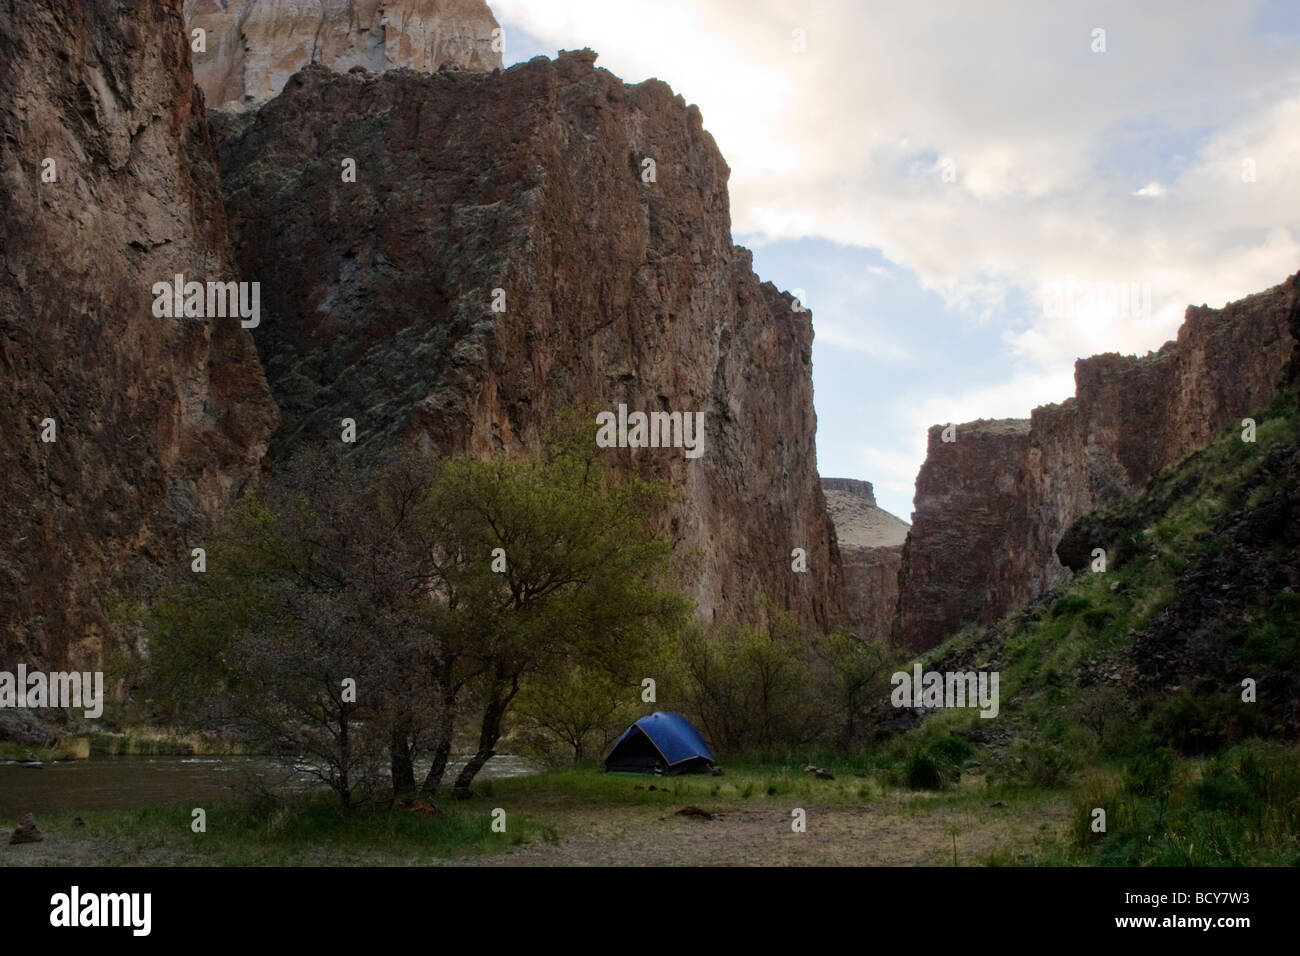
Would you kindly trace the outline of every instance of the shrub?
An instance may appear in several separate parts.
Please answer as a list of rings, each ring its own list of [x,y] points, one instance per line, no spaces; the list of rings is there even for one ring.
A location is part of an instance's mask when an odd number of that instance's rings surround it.
[[[1084,776],[1079,791],[1079,797],[1072,808],[1070,820],[1070,833],[1074,844],[1083,849],[1088,849],[1094,845],[1110,831],[1121,828],[1130,813],[1130,809],[1115,786],[1106,777],[1095,771],[1090,771]],[[1097,832],[1093,830],[1095,809],[1105,810],[1107,831]]]
[[[1053,617],[1060,617],[1068,615],[1076,615],[1089,609],[1091,605],[1087,598],[1076,594],[1066,594],[1057,600],[1051,611]]]
[[[974,748],[968,741],[951,734],[945,734],[925,743],[912,746],[904,756],[901,776],[906,785],[912,789],[929,790],[944,789],[959,780],[961,763],[972,753]]]
[[[1125,771],[1125,789],[1129,792],[1142,796],[1155,797],[1167,797],[1172,790],[1175,778],[1175,754],[1168,748],[1161,748],[1130,763]]]
[[[1115,609],[1109,606],[1090,608],[1082,612],[1082,619],[1089,630],[1095,632],[1104,630],[1114,624],[1117,617]]]
[[[857,712],[871,699],[884,672],[884,653],[877,647],[858,642],[842,634],[815,636],[803,631],[791,613],[772,610],[763,626],[723,624],[710,629],[695,622],[682,631],[676,660],[665,660],[665,670],[673,672],[673,684],[681,690],[680,709],[697,724],[717,750],[773,753],[833,739],[845,748],[866,727]]]
[[[1216,753],[1240,733],[1236,725],[1240,723],[1239,709],[1223,696],[1196,695],[1185,691],[1180,691],[1159,704],[1151,713],[1148,724],[1151,735],[1158,744],[1172,748],[1186,755],[1208,755]]]
[[[951,733],[945,733],[930,741],[926,746],[929,751],[939,758],[955,766],[959,766],[974,753],[975,747],[969,740]]]
[[[1060,748],[1041,741],[1021,739],[1016,742],[1013,752],[1021,762],[1025,776],[1033,785],[1047,789],[1054,789],[1063,786],[1068,780],[1075,767],[1074,760]]]
[[[1232,775],[1221,768],[1217,768],[1189,788],[1190,802],[1194,808],[1219,812],[1235,812],[1256,802],[1257,796],[1241,778]]]
[[[1124,693],[1113,684],[1101,684],[1082,693],[1073,708],[1073,716],[1095,734],[1099,745],[1104,745],[1106,741],[1106,733],[1108,729],[1112,731],[1112,737],[1115,727],[1127,722],[1127,711]]]
[[[903,774],[906,785],[913,789],[930,790],[944,789],[950,782],[950,771],[943,761],[924,748],[919,747],[909,751],[905,759]]]

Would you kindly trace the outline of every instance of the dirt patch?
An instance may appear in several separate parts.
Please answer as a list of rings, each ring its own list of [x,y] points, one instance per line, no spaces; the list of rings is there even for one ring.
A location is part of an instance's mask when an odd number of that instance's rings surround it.
[[[567,809],[548,814],[561,835],[557,843],[535,843],[516,847],[501,855],[458,858],[451,865],[494,866],[949,866],[980,864],[996,851],[1029,852],[1042,842],[1060,837],[1068,823],[1068,807],[1064,800],[1031,807],[939,807],[911,810],[901,802],[880,806],[806,807],[806,832],[792,832],[792,807],[771,805],[752,808],[704,807],[717,815],[713,820],[679,816],[676,807],[620,807]]]

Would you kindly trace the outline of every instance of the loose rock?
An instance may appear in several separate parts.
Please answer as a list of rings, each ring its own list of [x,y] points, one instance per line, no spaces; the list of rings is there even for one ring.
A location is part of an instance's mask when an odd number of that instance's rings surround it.
[[[33,814],[28,813],[23,818],[19,825],[13,832],[9,841],[11,845],[31,843],[43,841],[45,837],[41,830],[37,826]]]

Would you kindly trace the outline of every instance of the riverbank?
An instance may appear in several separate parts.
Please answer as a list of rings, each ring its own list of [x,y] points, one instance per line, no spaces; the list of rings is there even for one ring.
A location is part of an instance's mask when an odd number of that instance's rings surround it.
[[[217,737],[163,728],[139,727],[120,732],[88,732],[63,736],[51,734],[49,741],[44,743],[25,743],[14,740],[0,740],[0,760],[23,761],[30,756],[43,763],[48,763],[104,757],[141,756],[227,756],[252,754],[252,750],[241,743]]]

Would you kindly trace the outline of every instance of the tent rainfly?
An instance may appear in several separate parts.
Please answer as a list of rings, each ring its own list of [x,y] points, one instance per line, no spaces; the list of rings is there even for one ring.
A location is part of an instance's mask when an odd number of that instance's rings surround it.
[[[699,733],[684,717],[673,713],[655,712],[636,721],[618,738],[605,761],[605,771],[610,772],[652,773],[669,775],[710,772],[713,768],[713,757]]]

